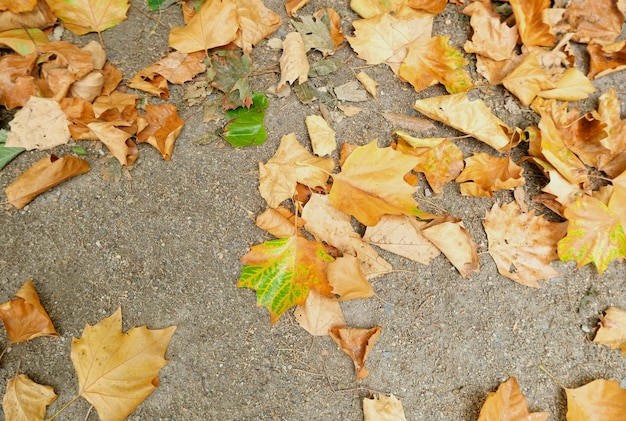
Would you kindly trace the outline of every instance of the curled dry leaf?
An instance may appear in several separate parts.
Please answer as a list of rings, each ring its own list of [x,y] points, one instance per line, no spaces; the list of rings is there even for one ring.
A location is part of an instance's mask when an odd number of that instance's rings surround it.
[[[59,336],[54,327],[46,311],[41,304],[33,282],[29,279],[20,289],[16,294],[16,298],[10,301],[0,304],[0,317],[4,325],[11,343],[19,343],[43,336]]]
[[[500,16],[493,8],[490,4],[479,2],[472,2],[463,9],[462,13],[471,17],[470,24],[473,30],[473,34],[471,40],[466,41],[464,45],[464,50],[469,53],[475,53],[490,59],[498,61],[504,60],[512,58],[519,36],[516,26],[509,27],[505,22],[501,22]]]
[[[517,165],[508,157],[496,157],[483,153],[475,153],[473,156],[466,159],[466,167],[456,179],[456,183],[461,183],[461,192],[464,196],[487,197],[493,197],[493,192],[498,190],[507,189],[511,190],[526,183],[523,174],[523,169]]]
[[[87,161],[72,156],[68,156],[60,158],[53,155],[43,158],[28,169],[16,180],[5,189],[8,201],[19,210],[24,207],[38,195],[63,182],[75,176],[88,172],[90,167]]]
[[[9,109],[24,105],[33,96],[37,96],[40,91],[32,74],[35,68],[38,55],[34,53],[23,57],[18,55],[8,54],[0,57],[0,104]]]
[[[364,421],[406,421],[406,419],[401,401],[392,394],[388,397],[384,395],[379,395],[372,398],[363,398],[363,405]]]
[[[134,327],[125,333],[122,330],[122,314],[120,308],[112,315],[92,326],[87,324],[81,337],[72,339],[71,359],[78,377],[79,387],[78,395],[83,397],[95,407],[101,420],[114,421],[123,420],[134,411],[136,407],[152,393],[158,385],[158,376],[160,369],[168,363],[164,356],[176,326],[151,331],[146,326]]]
[[[477,246],[470,235],[465,228],[462,221],[450,216],[443,216],[432,221],[422,228],[422,234],[438,248],[450,261],[457,269],[463,277],[469,277],[471,273],[479,271],[479,258],[477,252]]]
[[[46,414],[46,407],[55,401],[57,396],[51,386],[41,385],[33,381],[24,374],[20,374],[10,379],[7,383],[6,390],[3,400],[2,406],[6,420],[17,421],[44,421]]]
[[[305,121],[314,153],[319,156],[330,155],[337,147],[335,135],[335,132],[321,116],[314,115],[310,115],[305,118]]]
[[[357,377],[359,379],[363,379],[368,376],[370,371],[365,368],[365,360],[376,342],[382,331],[382,326],[377,326],[370,329],[339,327],[333,327],[330,331],[330,336],[339,346],[343,351],[351,357],[354,363]]]
[[[510,0],[510,2],[515,18],[522,42],[525,46],[537,46],[552,47],[555,42],[555,36],[550,30],[550,25],[544,22],[542,14],[544,10],[549,8],[551,4],[551,0]]]
[[[489,393],[479,415],[478,421],[502,421],[506,420],[515,421],[546,421],[551,413],[545,412],[529,413],[525,398],[520,389],[515,377],[511,377],[505,382],[500,385],[496,392]]]
[[[41,98],[33,96],[28,101],[15,115],[14,119],[10,122],[11,130],[7,133],[6,147],[22,147],[28,150],[36,149],[41,150],[50,149],[56,146],[65,144],[70,140],[70,135],[67,118],[57,101],[47,98]]]
[[[626,41],[620,41],[612,44],[605,45],[594,43],[588,44],[587,49],[590,59],[588,78],[592,80],[602,77],[617,71],[624,70],[626,67]]]
[[[100,70],[94,70],[81,79],[73,83],[70,87],[68,95],[75,98],[80,98],[88,102],[91,102],[100,95],[104,86],[104,76]]]
[[[516,96],[523,105],[529,105],[540,92],[555,88],[555,84],[551,81],[537,59],[535,53],[531,50],[513,70],[504,77],[501,81],[505,88]]]
[[[434,124],[430,121],[426,119],[416,117],[405,114],[390,112],[385,112],[381,114],[385,119],[396,127],[401,129],[408,130],[415,132],[419,132],[433,129],[435,128]]]
[[[575,68],[570,68],[565,70],[560,79],[556,81],[555,86],[551,89],[542,91],[538,93],[539,97],[564,101],[578,101],[587,98],[589,94],[595,92],[595,88],[589,79],[579,70]]]
[[[231,0],[237,5],[237,22],[240,30],[237,33],[237,37],[233,42],[247,54],[252,51],[252,47],[262,40],[276,31],[280,26],[282,22],[280,16],[265,6],[262,0]]]
[[[281,205],[276,208],[269,208],[257,216],[255,222],[258,227],[268,232],[278,238],[283,238],[296,235],[300,235],[300,229],[305,225],[306,221],[302,218],[298,218],[288,209]]]
[[[345,325],[345,319],[339,303],[334,299],[320,295],[316,290],[311,290],[308,295],[307,300],[302,304],[297,306],[294,312],[294,316],[297,322],[308,332],[314,336],[323,336],[328,335],[331,328]]]
[[[279,93],[287,84],[291,84],[296,80],[301,84],[307,81],[309,69],[309,63],[306,55],[306,51],[302,37],[299,32],[290,32],[285,38],[283,45],[283,52],[280,59],[281,78],[276,89]]]
[[[600,319],[599,328],[594,339],[594,342],[607,345],[612,349],[619,349],[622,351],[622,355],[626,356],[626,310],[615,307],[610,307]]]
[[[165,104],[157,105],[147,104],[145,107],[146,114],[145,119],[148,124],[144,129],[137,133],[137,141],[140,143],[147,142],[158,150],[166,161],[170,160],[176,139],[182,129],[184,122],[178,115],[176,107],[171,104]]]
[[[119,161],[122,166],[126,167],[132,165],[136,160],[138,156],[138,151],[135,143],[131,140],[132,134],[120,129],[116,126],[116,122],[96,121],[86,125],[104,145],[106,145],[112,155]]]
[[[364,71],[362,71],[355,75],[359,81],[371,96],[375,99],[377,99],[377,92],[376,87],[380,84],[373,79]]]
[[[567,398],[567,420],[572,421],[607,420],[622,420],[626,411],[626,390],[620,388],[617,381],[611,380],[598,379],[578,388],[572,389],[565,389]]]

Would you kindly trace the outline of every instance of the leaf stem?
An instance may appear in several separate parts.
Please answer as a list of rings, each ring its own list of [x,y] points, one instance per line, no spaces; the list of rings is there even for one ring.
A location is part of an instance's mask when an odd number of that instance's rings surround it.
[[[79,398],[82,395],[76,395],[68,402],[55,413],[49,418],[48,417],[47,421],[52,421],[63,411]]]
[[[560,386],[564,389],[567,389],[567,387],[562,383],[552,374],[542,365],[544,364],[540,364],[539,367],[539,369],[543,371],[545,373],[554,381]]]

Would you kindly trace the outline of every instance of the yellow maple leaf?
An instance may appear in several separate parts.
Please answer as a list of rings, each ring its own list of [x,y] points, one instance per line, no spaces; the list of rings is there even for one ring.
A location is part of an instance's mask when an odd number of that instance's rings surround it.
[[[555,39],[555,35],[550,32],[550,25],[543,21],[542,13],[545,9],[549,8],[551,4],[551,0],[510,0],[510,4],[512,8],[521,38],[524,45],[529,46],[543,46],[550,47],[554,45]]]
[[[43,421],[45,418],[47,406],[54,402],[57,397],[52,387],[38,384],[23,374],[19,374],[7,382],[6,390],[2,404],[3,409],[6,420],[17,421]]]
[[[132,328],[126,333],[122,332],[122,316],[120,307],[114,314],[94,325],[86,325],[81,338],[72,338],[71,358],[78,378],[79,386],[78,396],[82,396],[95,407],[101,420],[106,421],[122,421],[134,411],[136,407],[152,393],[158,385],[158,372],[168,362],[163,358],[176,326],[151,331],[144,326]]]
[[[502,83],[505,88],[515,95],[523,105],[529,105],[537,95],[539,93],[556,87],[549,78],[541,66],[534,52],[532,51],[527,54],[519,65],[503,78]]]
[[[515,377],[511,377],[505,382],[500,385],[496,392],[489,393],[481,409],[478,419],[478,421],[542,421],[546,421],[550,412],[530,413],[524,396],[521,391]]]
[[[126,14],[130,5],[129,0],[75,0],[70,2],[65,0],[46,0],[55,15],[64,22],[64,27],[78,35],[83,35],[90,32],[96,32],[99,34],[105,30],[115,26],[126,19]]]
[[[626,409],[626,390],[620,388],[617,381],[611,380],[597,379],[578,388],[572,389],[565,389],[567,398],[567,421],[612,420],[623,420]]]
[[[498,190],[507,189],[512,189],[518,186],[524,185],[523,169],[517,165],[508,157],[496,157],[483,153],[475,153],[473,156],[466,159],[466,167],[456,179],[456,183],[461,183],[461,192],[464,196],[487,197],[493,197],[493,192]]]

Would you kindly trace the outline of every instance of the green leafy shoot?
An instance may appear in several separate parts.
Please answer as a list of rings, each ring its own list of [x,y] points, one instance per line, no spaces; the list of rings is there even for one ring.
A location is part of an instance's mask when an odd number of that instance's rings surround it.
[[[264,124],[265,113],[268,106],[268,99],[263,93],[254,93],[252,96],[252,104],[249,109],[245,107],[240,107],[233,110],[226,111],[226,115],[229,121],[224,130],[222,136],[227,141],[234,147],[239,147],[263,144],[267,137],[267,133]]]
[[[7,131],[3,129],[0,132],[0,170],[2,169],[18,155],[25,150],[25,148],[17,147],[6,147],[5,145],[7,138]]]

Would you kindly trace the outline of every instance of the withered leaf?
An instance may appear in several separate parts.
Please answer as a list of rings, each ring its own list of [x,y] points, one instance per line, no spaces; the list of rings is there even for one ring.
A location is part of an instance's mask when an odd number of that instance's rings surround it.
[[[20,374],[8,380],[5,394],[3,400],[2,406],[6,420],[17,421],[44,421],[46,414],[46,407],[55,401],[57,397],[52,387],[38,384],[33,381],[24,374]]]
[[[33,96],[27,102],[15,115],[14,119],[9,124],[12,130],[7,133],[6,147],[22,147],[28,150],[36,149],[41,150],[50,149],[56,146],[66,144],[70,138],[70,133],[67,126],[68,122],[65,114],[59,105],[57,101],[47,98],[41,98]]]
[[[478,421],[502,421],[506,420],[515,421],[546,421],[551,413],[545,412],[529,413],[525,398],[520,389],[515,377],[511,377],[505,382],[500,385],[496,392],[489,393],[479,415]]]
[[[510,0],[517,25],[523,44],[527,46],[541,46],[550,47],[554,45],[555,41],[555,35],[550,32],[550,25],[543,21],[542,13],[545,9],[549,8],[551,4],[551,0]]]
[[[148,124],[144,129],[137,133],[137,141],[140,143],[147,142],[158,150],[166,161],[170,160],[176,139],[182,129],[184,122],[178,115],[176,107],[171,104],[163,104],[157,105],[147,104],[145,107],[146,114],[144,118]]]
[[[567,421],[612,420],[620,420],[626,412],[626,390],[620,388],[617,381],[611,380],[597,379],[578,388],[572,389],[565,389],[567,398]]]
[[[400,400],[392,394],[388,397],[384,395],[375,396],[372,398],[363,398],[363,405],[364,421],[406,421],[406,419],[402,405]]]
[[[438,248],[450,261],[457,269],[463,277],[469,277],[471,273],[479,271],[479,259],[477,251],[477,246],[470,235],[465,228],[462,221],[449,216],[443,216],[432,221],[427,225],[422,228],[422,234]]]
[[[297,32],[290,32],[285,38],[283,45],[283,53],[280,58],[281,78],[277,87],[278,92],[282,91],[287,84],[291,84],[297,80],[301,84],[308,80],[309,65],[304,44],[301,35]]]
[[[508,157],[496,157],[483,153],[477,153],[466,159],[466,167],[456,179],[456,183],[461,183],[461,192],[464,196],[487,197],[493,197],[493,192],[498,190],[507,189],[511,189],[525,184],[525,180],[523,176],[523,169],[517,165]]]
[[[317,336],[324,336],[329,335],[330,329],[336,326],[345,326],[345,319],[339,303],[335,300],[322,295],[315,290],[311,290],[308,295],[307,299],[304,303],[297,306],[294,312],[294,316],[299,325],[312,335]]]
[[[351,357],[355,365],[356,374],[358,379],[363,379],[368,376],[370,371],[365,368],[365,360],[376,342],[382,331],[382,326],[377,326],[370,329],[359,328],[333,327],[330,331],[330,336],[339,346],[343,351]]]
[[[615,307],[610,307],[605,312],[604,316],[601,316],[598,330],[594,339],[594,342],[607,345],[612,349],[619,349],[622,351],[622,355],[626,355],[626,310]]]
[[[327,274],[329,283],[333,289],[333,293],[339,296],[340,301],[362,298],[367,298],[375,295],[371,285],[367,280],[361,268],[359,259],[355,256],[349,254],[345,254],[337,258],[327,266]]]
[[[66,28],[78,35],[82,35],[92,32],[101,32],[114,26],[125,20],[127,11],[130,5],[129,0],[110,0],[106,1],[98,0],[73,0],[71,3],[64,0],[46,0],[48,4],[56,16],[63,21]]]

